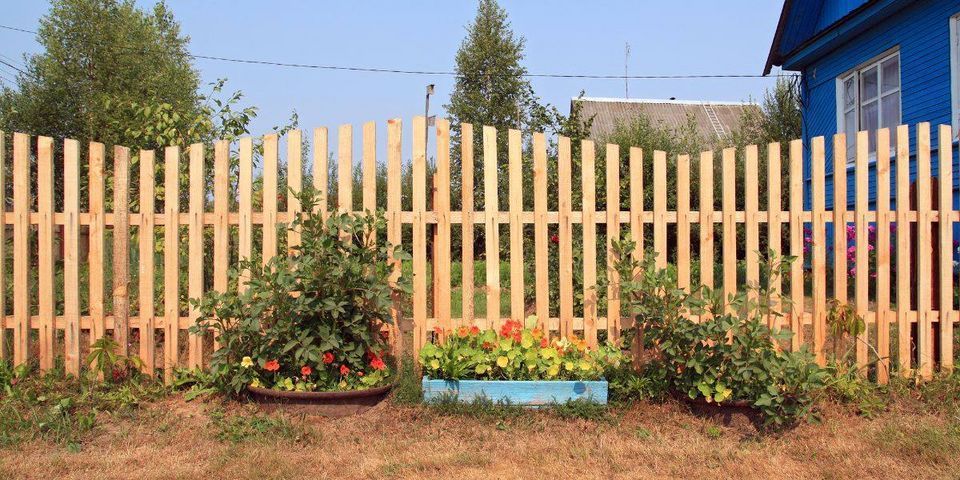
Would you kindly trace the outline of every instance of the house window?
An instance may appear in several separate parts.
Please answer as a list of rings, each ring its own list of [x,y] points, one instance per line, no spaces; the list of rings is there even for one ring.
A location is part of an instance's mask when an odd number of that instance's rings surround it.
[[[855,160],[856,142],[856,132],[864,130],[868,132],[868,149],[871,156],[876,154],[876,130],[882,128],[895,128],[901,121],[900,74],[899,52],[895,52],[877,58],[838,78],[838,130],[846,134],[847,140],[847,154],[848,164],[853,164]]]

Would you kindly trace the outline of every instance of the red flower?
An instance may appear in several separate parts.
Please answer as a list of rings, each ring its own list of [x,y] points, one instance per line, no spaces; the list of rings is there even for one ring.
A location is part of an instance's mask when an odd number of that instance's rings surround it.
[[[541,340],[540,345],[541,348],[546,348],[548,345],[548,339],[545,337],[544,336]]]
[[[488,351],[493,349],[493,344],[487,341],[484,341],[482,345],[482,349],[487,350],[489,350]]]
[[[555,244],[557,244],[559,243],[559,239],[558,235],[555,234],[550,237],[550,241]]]
[[[501,337],[508,337],[515,336],[521,332],[522,328],[522,323],[516,320],[509,320],[502,325],[500,332]]]
[[[364,376],[364,372],[360,371],[359,372],[358,370],[357,375],[360,377]]]
[[[334,361],[334,357],[332,353],[330,352],[324,352],[322,360],[324,364],[330,364]]]
[[[383,360],[379,357],[373,356],[375,357],[371,360],[370,365],[373,369],[378,370],[382,370],[387,367],[386,366]]]
[[[264,369],[268,371],[273,372],[278,371],[280,367],[279,362],[276,360],[271,360],[267,362],[266,362],[264,366]]]
[[[343,376],[345,376],[349,374],[350,372],[350,368],[345,365],[341,365],[340,368],[340,374]]]
[[[478,335],[480,332],[479,328],[475,325],[470,327],[470,334],[473,335]]]
[[[304,365],[301,369],[301,374],[306,377],[307,376],[311,375],[312,371],[311,367],[307,365]]]

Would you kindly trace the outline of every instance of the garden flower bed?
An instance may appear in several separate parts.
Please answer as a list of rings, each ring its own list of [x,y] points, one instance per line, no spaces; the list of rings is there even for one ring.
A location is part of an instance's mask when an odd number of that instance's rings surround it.
[[[437,329],[435,333],[440,342],[427,344],[419,353],[425,376],[422,381],[424,400],[429,402],[451,399],[462,402],[472,402],[478,399],[528,406],[539,406],[576,400],[582,400],[606,404],[608,387],[604,374],[608,369],[618,367],[626,358],[617,344],[607,343],[595,349],[588,349],[585,341],[577,338],[552,340],[539,328],[524,328],[521,322],[511,319],[498,331],[463,326],[450,333]],[[527,322],[535,325],[536,319],[532,316]]]

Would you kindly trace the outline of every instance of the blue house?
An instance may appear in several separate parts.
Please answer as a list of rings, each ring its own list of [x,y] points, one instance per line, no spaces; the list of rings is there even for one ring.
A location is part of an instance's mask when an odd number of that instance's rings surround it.
[[[827,136],[827,209],[833,206],[833,155],[830,137],[837,132],[848,133],[848,204],[853,205],[855,194],[853,168],[854,141],[851,134],[859,130],[870,130],[870,153],[875,156],[875,130],[903,124],[911,125],[911,153],[915,161],[915,124],[930,121],[933,148],[938,145],[937,124],[952,124],[956,132],[960,115],[960,0],[785,0],[764,72],[768,74],[774,66],[801,73],[802,122],[804,143],[817,136]],[[808,154],[804,164],[805,179],[809,187],[810,161]],[[875,178],[871,170],[870,201],[874,204]],[[938,157],[934,149],[932,172],[938,172]],[[911,180],[915,179],[916,163],[911,161]],[[954,189],[959,176],[954,158]]]

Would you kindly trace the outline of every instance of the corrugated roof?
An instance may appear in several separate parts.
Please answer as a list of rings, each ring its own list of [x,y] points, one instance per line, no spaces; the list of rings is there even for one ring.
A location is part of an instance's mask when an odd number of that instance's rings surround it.
[[[653,125],[661,125],[675,129],[685,126],[692,117],[701,136],[706,142],[712,142],[738,128],[744,109],[758,108],[756,104],[745,102],[688,101],[672,100],[601,98],[573,98],[571,102],[580,102],[582,106],[581,115],[586,119],[593,117],[593,122],[590,134],[591,138],[598,140],[604,139],[616,129],[617,125],[627,123],[642,115],[649,119]]]

